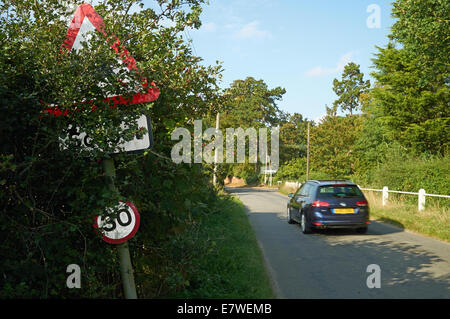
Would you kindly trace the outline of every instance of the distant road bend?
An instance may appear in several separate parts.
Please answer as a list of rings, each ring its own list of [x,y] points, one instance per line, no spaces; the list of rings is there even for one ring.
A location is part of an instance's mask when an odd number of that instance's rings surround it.
[[[286,215],[287,198],[273,190],[258,188],[227,188],[227,190],[240,198],[248,210],[248,217],[261,247],[277,294],[279,298],[299,299],[318,298],[322,299],[337,298],[438,298],[450,299],[450,244],[406,231],[380,222],[372,221],[367,234],[357,234],[353,231],[341,229],[316,232],[309,235],[303,235],[298,224],[287,224]],[[373,264],[379,265],[381,272],[381,288],[367,288],[367,278],[372,274],[367,271],[367,266]]]

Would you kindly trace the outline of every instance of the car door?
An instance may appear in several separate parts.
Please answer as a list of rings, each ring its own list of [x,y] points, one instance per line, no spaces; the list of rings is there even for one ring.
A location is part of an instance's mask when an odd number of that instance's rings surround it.
[[[289,206],[291,211],[291,215],[293,219],[296,219],[297,214],[296,213],[297,209],[298,211],[298,204],[296,200],[300,191],[302,188],[301,186],[293,195],[289,200]]]
[[[317,188],[315,185],[311,184],[310,184],[308,188],[305,191],[305,196],[304,194],[301,210],[301,212],[305,213],[306,218],[309,220],[308,212],[310,209],[314,200],[314,198]]]
[[[294,219],[300,220],[300,213],[302,210],[306,200],[311,186],[309,183],[305,183],[298,191],[294,196],[293,198],[291,207],[293,207],[292,211]]]

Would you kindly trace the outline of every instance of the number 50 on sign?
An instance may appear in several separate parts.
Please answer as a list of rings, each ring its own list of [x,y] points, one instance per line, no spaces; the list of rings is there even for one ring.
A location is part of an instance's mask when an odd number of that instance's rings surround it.
[[[136,233],[139,227],[140,220],[140,216],[134,204],[130,202],[121,202],[116,207],[107,209],[109,213],[105,216],[98,216],[95,221],[94,227],[100,230],[105,241],[112,244],[119,244],[124,242],[133,237]]]

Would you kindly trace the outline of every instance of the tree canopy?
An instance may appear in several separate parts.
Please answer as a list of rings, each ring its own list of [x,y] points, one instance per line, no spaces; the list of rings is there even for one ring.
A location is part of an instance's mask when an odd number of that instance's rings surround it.
[[[277,103],[287,91],[280,87],[269,89],[266,83],[262,80],[257,80],[252,77],[248,77],[243,80],[235,80],[223,93],[226,99],[225,103],[224,112],[223,123],[230,127],[255,127],[276,126],[284,116],[278,107]]]
[[[342,111],[349,111],[350,115],[355,111],[359,110],[361,106],[360,98],[361,94],[365,93],[369,89],[370,85],[370,80],[364,81],[363,76],[365,75],[360,72],[360,66],[350,61],[344,68],[341,81],[334,79],[333,84],[333,90],[339,98],[332,104],[336,108],[341,108]]]

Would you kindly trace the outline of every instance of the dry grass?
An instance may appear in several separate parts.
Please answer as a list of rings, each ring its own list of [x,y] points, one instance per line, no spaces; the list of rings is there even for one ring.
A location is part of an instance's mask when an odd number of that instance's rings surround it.
[[[382,207],[381,192],[364,191],[365,195],[369,203],[371,211],[371,217],[375,219],[395,225],[402,228],[406,229],[445,241],[450,242],[450,208],[449,201],[427,197],[426,202],[425,210],[418,211],[417,197],[412,196],[404,197],[389,193],[389,201],[385,207]]]
[[[283,185],[278,188],[278,192],[282,193],[280,194],[288,195],[290,193],[295,193],[297,189],[297,188],[290,187],[283,184]]]

